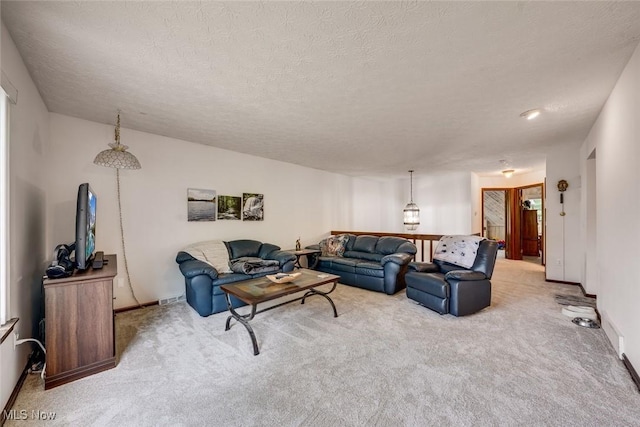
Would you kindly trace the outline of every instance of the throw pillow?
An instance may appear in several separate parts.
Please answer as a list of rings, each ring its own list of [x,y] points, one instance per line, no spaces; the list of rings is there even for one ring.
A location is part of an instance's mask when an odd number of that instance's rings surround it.
[[[321,241],[319,245],[321,252],[321,256],[333,256],[342,257],[345,251],[346,245],[350,236],[343,234],[342,235],[332,236],[328,238]]]

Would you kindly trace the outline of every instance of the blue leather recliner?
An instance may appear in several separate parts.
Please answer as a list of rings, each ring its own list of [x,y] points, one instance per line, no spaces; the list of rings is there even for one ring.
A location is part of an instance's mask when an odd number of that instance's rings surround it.
[[[414,262],[409,264],[408,271],[405,277],[407,287],[406,291],[407,297],[430,309],[442,314],[450,313],[455,316],[462,316],[471,314],[491,305],[491,279],[495,265],[498,248],[497,242],[492,240],[482,240],[479,244],[478,250],[473,264],[469,269],[437,260],[432,263],[426,263]]]

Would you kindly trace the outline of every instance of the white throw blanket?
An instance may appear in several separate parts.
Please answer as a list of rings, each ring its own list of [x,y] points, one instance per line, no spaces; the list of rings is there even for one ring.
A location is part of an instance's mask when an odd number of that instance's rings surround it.
[[[466,268],[470,268],[473,264],[476,257],[480,242],[486,238],[479,236],[453,235],[451,236],[443,236],[440,240],[434,254],[433,258],[445,262]]]
[[[211,265],[220,273],[231,273],[232,271],[229,264],[229,253],[223,241],[216,240],[214,241],[205,241],[192,244],[182,250],[197,259]]]

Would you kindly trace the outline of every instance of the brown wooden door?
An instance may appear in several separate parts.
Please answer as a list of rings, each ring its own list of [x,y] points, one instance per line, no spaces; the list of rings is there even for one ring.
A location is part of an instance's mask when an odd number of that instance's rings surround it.
[[[537,210],[522,210],[522,253],[526,256],[539,256],[539,242],[538,233]]]
[[[521,208],[522,190],[518,188],[512,188],[507,191],[507,244],[506,259],[522,260],[521,218],[520,212]]]

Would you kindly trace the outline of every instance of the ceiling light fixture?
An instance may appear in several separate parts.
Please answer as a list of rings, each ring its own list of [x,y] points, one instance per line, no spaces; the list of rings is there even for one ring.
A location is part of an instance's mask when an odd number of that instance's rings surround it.
[[[513,174],[515,171],[513,169],[509,169],[507,170],[503,170],[502,173],[506,178],[511,178]]]
[[[420,223],[419,213],[419,209],[417,205],[413,202],[412,197],[412,178],[413,170],[409,170],[410,176],[410,201],[405,207],[403,211],[404,224],[407,229],[411,231],[416,230]]]
[[[541,110],[537,109],[533,109],[524,112],[520,114],[520,117],[526,118],[528,120],[532,120],[536,118],[541,114]]]

